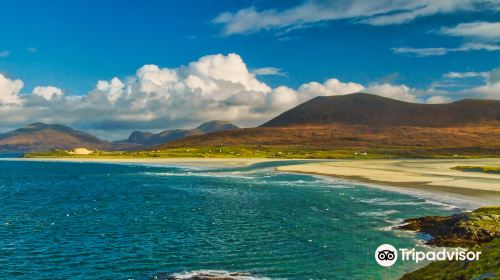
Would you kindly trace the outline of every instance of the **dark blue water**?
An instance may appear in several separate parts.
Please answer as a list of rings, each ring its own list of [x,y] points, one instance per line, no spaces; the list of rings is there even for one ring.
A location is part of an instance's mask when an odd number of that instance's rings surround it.
[[[199,170],[171,167],[156,167],[108,164],[0,161],[0,279],[153,279],[173,272],[186,273],[202,270],[218,270],[234,272],[247,272],[256,277],[299,279],[394,279],[415,268],[408,264],[384,268],[377,265],[373,256],[375,250],[381,243],[390,243],[398,247],[412,247],[416,242],[413,235],[389,230],[390,226],[406,218],[425,215],[448,214],[458,211],[439,204],[406,195],[351,184],[333,179],[273,172],[269,165],[226,170]]]

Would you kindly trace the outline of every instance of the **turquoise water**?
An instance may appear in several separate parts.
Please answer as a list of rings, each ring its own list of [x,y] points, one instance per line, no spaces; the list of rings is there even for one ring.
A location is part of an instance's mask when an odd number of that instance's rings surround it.
[[[187,273],[203,270],[217,270],[233,272],[246,272],[256,277],[287,279],[393,279],[414,268],[408,264],[384,268],[377,265],[373,257],[375,249],[382,243],[389,243],[399,247],[413,247],[416,242],[413,235],[387,229],[403,219],[416,216],[455,213],[458,209],[410,196],[327,178],[273,172],[271,163],[249,167],[215,170],[112,164],[0,161],[0,279],[166,279],[170,273]]]

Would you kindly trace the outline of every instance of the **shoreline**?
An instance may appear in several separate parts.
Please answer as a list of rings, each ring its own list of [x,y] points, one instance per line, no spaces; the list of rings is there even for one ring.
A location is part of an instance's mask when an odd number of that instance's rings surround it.
[[[500,174],[487,174],[476,172],[466,172],[451,169],[451,167],[465,163],[486,164],[500,164],[500,159],[469,159],[465,160],[435,159],[403,159],[399,160],[372,160],[354,161],[343,160],[276,167],[276,171],[317,175],[343,179],[353,182],[359,182],[372,187],[413,195],[431,197],[442,202],[447,202],[451,200],[468,205],[467,209],[473,209],[483,206],[500,205]]]
[[[18,161],[37,162],[63,162],[86,163],[99,163],[122,164],[137,164],[160,165],[168,166],[169,165],[175,165],[199,167],[242,167],[264,162],[283,161],[282,159],[251,158],[54,158],[50,157],[44,158],[0,158],[0,160]]]
[[[276,171],[306,174],[331,177],[345,180],[352,183],[361,183],[367,186],[429,199],[448,204],[459,205],[471,210],[483,206],[500,205],[500,175],[475,172],[466,172],[450,168],[459,165],[495,165],[500,166],[500,158],[468,159],[404,159],[340,160],[323,160],[311,159],[309,163],[303,163],[305,159],[232,158],[4,158],[0,160],[47,162],[105,163],[118,164],[158,165],[163,166],[174,165],[190,167],[217,168],[243,167],[266,162],[293,161],[301,161],[301,163],[274,167]]]

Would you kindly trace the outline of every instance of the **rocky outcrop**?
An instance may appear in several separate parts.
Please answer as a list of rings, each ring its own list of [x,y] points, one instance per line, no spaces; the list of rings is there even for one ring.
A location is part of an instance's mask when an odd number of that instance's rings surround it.
[[[500,207],[485,207],[472,212],[467,212],[446,217],[438,216],[431,216],[406,220],[405,225],[395,228],[401,230],[410,230],[430,234],[433,238],[426,243],[429,245],[437,246],[460,247],[470,247],[491,241],[496,237],[500,237]]]
[[[404,275],[400,280],[453,279],[461,280],[472,279],[477,280],[500,279],[500,207],[486,207],[469,212],[459,214],[448,217],[433,216],[406,220],[406,224],[396,228],[403,230],[410,230],[429,234],[434,237],[427,244],[436,246],[473,248],[473,251],[481,251],[481,257],[476,261],[460,260],[436,261],[418,270]]]

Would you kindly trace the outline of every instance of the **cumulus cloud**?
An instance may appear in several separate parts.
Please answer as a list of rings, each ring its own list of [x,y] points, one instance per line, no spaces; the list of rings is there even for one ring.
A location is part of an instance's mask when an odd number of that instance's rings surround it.
[[[351,0],[331,1],[309,0],[291,8],[279,10],[273,9],[259,10],[254,7],[249,7],[233,12],[225,12],[217,16],[212,22],[222,25],[222,33],[226,35],[241,34],[246,34],[263,30],[288,30],[311,26],[322,22],[343,19],[348,19],[355,23],[374,25],[390,25],[407,23],[417,18],[438,14],[442,14],[483,9],[500,9],[500,3],[495,0],[424,0],[420,1],[404,0],[395,1],[387,0],[377,1]]]
[[[319,95],[323,96],[340,95],[359,92],[364,90],[365,88],[363,85],[351,82],[345,83],[333,78],[334,79],[329,79],[323,83],[311,82],[301,85],[299,89],[299,94],[305,98],[311,98]]]
[[[483,96],[483,98],[498,99],[500,99],[500,68],[496,68],[489,72],[488,77],[486,84],[476,87],[471,89],[471,91],[479,94]]]
[[[405,85],[395,85],[387,83],[383,83],[381,84],[372,84],[367,88],[367,92],[373,92],[385,97],[410,102],[417,102],[418,100],[416,94],[416,90],[409,87]]]
[[[23,88],[24,84],[21,80],[17,79],[18,80],[12,80],[6,77],[2,74],[0,74],[0,105],[5,106],[17,104],[20,104],[21,101],[19,95],[20,90]]]
[[[222,118],[244,126],[253,126],[265,122],[276,115],[316,96],[327,96],[348,94],[358,92],[366,92],[410,102],[425,102],[434,103],[457,99],[448,92],[429,90],[419,90],[403,85],[392,84],[387,82],[370,84],[366,86],[353,82],[346,82],[333,78],[320,82],[307,82],[296,88],[283,86],[271,87],[257,78],[256,73],[250,71],[241,57],[236,54],[205,56],[184,66],[173,68],[165,68],[155,65],[144,65],[129,77],[98,81],[93,89],[83,95],[67,95],[59,88],[52,86],[39,86],[34,88],[32,92],[21,92],[23,85],[22,80],[14,80],[0,74],[0,127],[4,130],[34,122],[60,123],[95,132],[102,136],[117,135],[113,138],[126,137],[132,130],[139,129],[158,130],[170,128],[191,127],[205,121]],[[488,81],[472,90],[479,97],[498,97],[500,85],[500,71],[488,72]],[[449,76],[474,75],[470,73],[450,74]]]
[[[426,103],[431,104],[439,104],[448,103],[452,100],[450,98],[442,96],[432,96],[426,99]]]
[[[33,91],[33,95],[37,95],[46,99],[46,100],[50,100],[54,98],[58,98],[62,96],[63,92],[60,88],[55,87],[51,86],[36,86]]]

